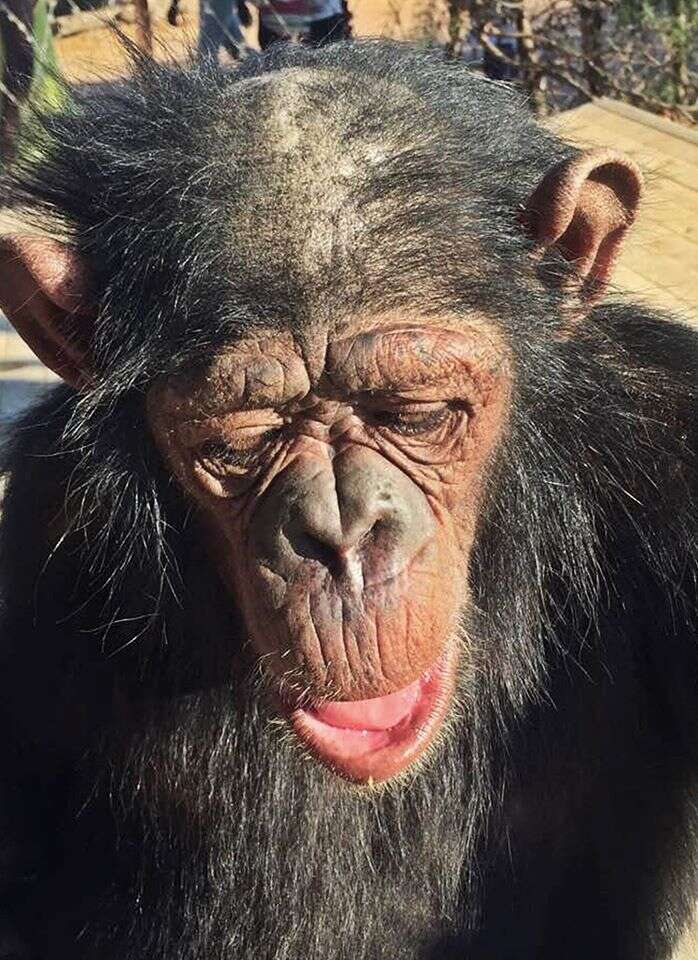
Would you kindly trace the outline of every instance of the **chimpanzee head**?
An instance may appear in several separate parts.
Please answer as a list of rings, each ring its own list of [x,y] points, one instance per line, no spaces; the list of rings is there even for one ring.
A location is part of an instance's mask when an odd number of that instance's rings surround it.
[[[340,45],[320,52],[292,48],[249,60],[233,73],[181,72],[144,65],[132,83],[44,122],[43,149],[18,164],[13,190],[27,200],[43,230],[5,238],[1,299],[16,328],[42,360],[74,387],[86,422],[99,423],[118,446],[129,429],[154,450],[195,520],[231,611],[241,615],[254,657],[263,665],[272,703],[313,757],[347,779],[361,783],[387,781],[411,766],[435,742],[451,708],[457,675],[475,669],[466,626],[472,604],[472,551],[492,497],[494,472],[507,474],[500,456],[528,368],[576,330],[603,289],[641,192],[635,165],[612,151],[577,152],[536,128],[510,92],[430,56],[383,47]]]

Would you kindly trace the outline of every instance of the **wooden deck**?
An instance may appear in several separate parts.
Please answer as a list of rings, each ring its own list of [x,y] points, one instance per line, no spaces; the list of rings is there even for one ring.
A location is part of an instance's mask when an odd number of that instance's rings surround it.
[[[632,233],[616,273],[618,287],[631,291],[645,301],[679,313],[698,324],[698,132],[627,105],[601,99],[561,115],[553,123],[559,133],[584,146],[607,146],[622,150],[637,161],[647,176],[647,188],[639,219]]]

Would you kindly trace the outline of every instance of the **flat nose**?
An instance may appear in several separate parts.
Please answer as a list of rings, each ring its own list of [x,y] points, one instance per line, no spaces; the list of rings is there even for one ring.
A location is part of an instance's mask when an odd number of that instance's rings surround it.
[[[254,521],[253,548],[258,559],[287,580],[307,561],[320,563],[336,578],[348,579],[359,590],[365,584],[389,578],[402,569],[434,533],[435,522],[424,493],[406,474],[375,451],[358,445],[339,452],[332,461],[298,457],[270,485]]]
[[[351,564],[352,556],[370,541],[371,536],[390,515],[390,499],[380,495],[373,484],[367,483],[356,486],[356,477],[346,477],[335,460],[334,472],[327,471],[318,479],[314,493],[297,501],[283,528],[284,535],[298,557],[318,561],[336,575],[343,573]]]

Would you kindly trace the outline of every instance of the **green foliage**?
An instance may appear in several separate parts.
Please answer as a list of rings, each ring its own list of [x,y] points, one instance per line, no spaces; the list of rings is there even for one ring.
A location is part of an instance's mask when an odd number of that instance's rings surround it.
[[[670,71],[656,85],[652,93],[664,102],[679,105],[695,101],[695,80],[690,77],[690,61],[698,43],[698,0],[619,0],[616,8],[619,24],[627,26],[641,26],[654,32],[662,42],[668,54]]]
[[[669,39],[679,42],[693,38],[698,30],[698,0],[620,0],[614,7],[620,24],[624,26],[642,25],[656,30]]]

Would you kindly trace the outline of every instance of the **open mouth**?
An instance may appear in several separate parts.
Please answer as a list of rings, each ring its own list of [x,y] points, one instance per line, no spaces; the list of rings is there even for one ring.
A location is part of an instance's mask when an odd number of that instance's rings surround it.
[[[296,734],[315,757],[339,775],[354,782],[368,784],[386,781],[403,771],[423,754],[440,728],[449,706],[455,683],[456,652],[450,644],[436,663],[407,687],[385,696],[359,701],[328,701],[315,708],[292,710],[290,720]]]

